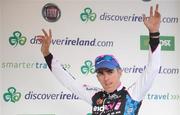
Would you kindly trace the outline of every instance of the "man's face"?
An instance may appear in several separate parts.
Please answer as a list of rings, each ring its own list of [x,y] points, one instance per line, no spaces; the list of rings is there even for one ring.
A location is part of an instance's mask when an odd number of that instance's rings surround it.
[[[99,81],[106,92],[111,93],[115,91],[118,87],[120,83],[120,77],[122,73],[122,70],[120,69],[113,69],[113,70],[105,68],[101,68],[103,69],[99,69],[97,72],[97,76],[98,80]]]

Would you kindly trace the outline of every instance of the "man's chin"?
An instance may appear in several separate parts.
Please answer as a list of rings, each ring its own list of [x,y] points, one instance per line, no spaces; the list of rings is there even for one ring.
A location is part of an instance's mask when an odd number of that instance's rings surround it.
[[[115,91],[110,88],[106,88],[105,90],[107,93],[111,93]]]

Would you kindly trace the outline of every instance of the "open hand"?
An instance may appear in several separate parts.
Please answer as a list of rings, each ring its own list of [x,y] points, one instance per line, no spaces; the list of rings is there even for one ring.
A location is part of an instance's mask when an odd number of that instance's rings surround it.
[[[42,53],[44,57],[48,55],[49,55],[50,51],[49,53],[49,48],[51,43],[52,35],[51,31],[49,28],[49,33],[47,33],[43,28],[42,31],[44,35],[38,35],[37,37],[38,39],[36,40],[38,40],[42,43],[41,50]]]
[[[161,19],[161,16],[158,10],[159,5],[157,4],[153,15],[153,8],[151,5],[150,10],[150,17],[146,17],[144,13],[143,17],[143,21],[145,25],[148,29],[150,33],[159,32],[160,23]]]

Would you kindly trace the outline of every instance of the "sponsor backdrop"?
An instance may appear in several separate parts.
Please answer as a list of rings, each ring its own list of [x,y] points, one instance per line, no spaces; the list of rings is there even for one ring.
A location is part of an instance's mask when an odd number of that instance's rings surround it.
[[[72,73],[77,79],[86,84],[101,87],[97,81],[94,71],[94,60],[97,55],[104,54],[114,54],[119,61],[124,71],[121,81],[128,87],[137,79],[143,71],[147,62],[148,48],[148,31],[142,21],[142,13],[149,15],[149,8],[152,4],[155,7],[156,2],[153,1],[147,2],[141,0],[107,1],[76,1],[70,0],[66,1],[28,0],[1,0],[0,22],[1,26],[0,36],[1,58],[1,95],[1,115],[87,115],[91,115],[91,106],[80,100],[75,94],[70,92],[59,83],[49,70],[40,51],[40,44],[37,40],[36,35],[42,34],[41,29],[52,29],[53,38],[51,44],[51,51],[55,57],[59,58],[66,69]],[[158,77],[155,81],[151,89],[147,94],[140,110],[140,115],[147,115],[150,113],[154,115],[179,115],[180,98],[179,81],[180,83],[179,72],[180,45],[178,45],[180,36],[180,24],[179,20],[180,2],[175,0],[159,0],[160,10],[162,16],[160,32],[161,32],[161,55],[162,59]]]
[[[2,101],[2,92],[1,92],[2,88],[2,70],[0,70],[0,94],[1,94],[0,97],[1,98],[0,103],[0,114],[2,114],[2,103],[1,105]],[[2,9],[1,11],[2,5],[2,1],[0,1],[0,25],[2,25]],[[2,61],[2,42],[0,42],[0,64]],[[0,39],[2,39],[2,29],[0,26]],[[0,69],[1,69],[1,68],[0,67]]]

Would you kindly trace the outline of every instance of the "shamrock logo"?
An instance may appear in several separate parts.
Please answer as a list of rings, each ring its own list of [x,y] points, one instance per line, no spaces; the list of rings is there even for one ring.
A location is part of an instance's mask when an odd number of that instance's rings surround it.
[[[95,69],[92,62],[93,61],[87,60],[83,63],[86,65],[81,66],[81,71],[83,74],[87,74],[91,73],[91,74],[95,73]]]
[[[81,20],[85,22],[86,20],[86,22],[90,20],[90,21],[94,21],[96,18],[96,13],[93,13],[91,8],[85,8],[83,13],[80,14],[80,16]]]
[[[21,93],[20,92],[16,92],[16,89],[14,87],[10,87],[9,89],[8,87],[8,92],[6,93],[4,93],[3,97],[6,102],[10,101],[11,102],[15,103],[15,102],[19,101],[19,100],[21,97]]]
[[[12,46],[16,47],[18,44],[23,45],[26,43],[27,38],[23,36],[22,35],[19,31],[15,31],[14,33],[13,31],[13,36],[9,37],[9,42]]]

